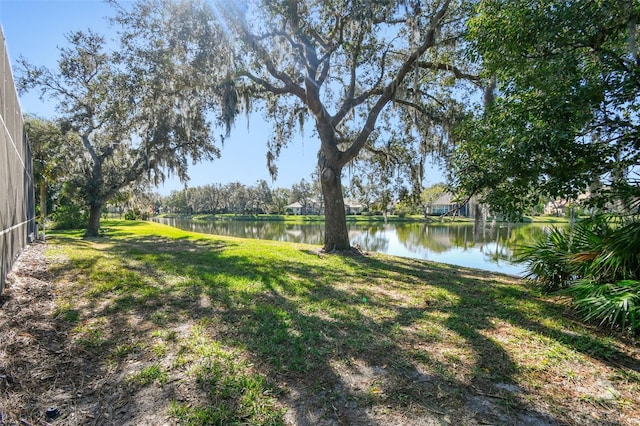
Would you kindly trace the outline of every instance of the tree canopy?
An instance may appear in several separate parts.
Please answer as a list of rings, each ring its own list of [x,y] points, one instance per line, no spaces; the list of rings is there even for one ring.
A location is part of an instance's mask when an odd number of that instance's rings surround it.
[[[457,83],[464,81],[476,84],[479,80],[460,59],[460,46],[469,9],[465,2],[453,1],[405,2],[391,1],[293,1],[212,2],[211,16],[225,31],[229,55],[220,59],[218,75],[228,75],[227,82],[218,86],[227,102],[225,119],[232,121],[238,113],[260,107],[273,126],[273,132],[267,142],[267,164],[273,175],[277,174],[276,161],[282,149],[291,143],[294,133],[311,119],[314,135],[318,140],[318,172],[321,179],[326,216],[325,250],[349,248],[341,183],[343,168],[366,149],[399,163],[409,161],[416,181],[424,174],[425,159],[429,154],[441,150],[448,140],[448,133],[462,110],[460,99],[468,87]]]
[[[218,155],[207,117],[215,98],[208,86],[199,85],[191,71],[196,70],[206,73],[206,64],[190,54],[190,47],[180,43],[182,33],[197,32],[196,22],[179,19],[184,6],[179,3],[171,7],[167,1],[167,11],[177,19],[158,23],[154,30],[167,35],[167,44],[144,45],[142,35],[122,34],[120,49],[110,50],[105,39],[91,31],[70,33],[67,38],[69,45],[60,49],[58,69],[34,66],[22,58],[20,62],[22,71],[18,83],[21,90],[38,89],[42,97],[51,97],[57,100],[63,131],[77,133],[80,143],[78,154],[67,162],[67,175],[71,187],[90,212],[86,236],[97,236],[102,207],[121,190],[131,184],[143,181],[157,183],[165,179],[168,173],[175,173],[183,181],[187,179],[188,160],[211,159]]]
[[[602,206],[613,201],[639,199],[638,176],[639,157],[640,59],[637,43],[640,2],[627,0],[599,1],[514,1],[488,0],[478,4],[477,13],[469,22],[469,43],[481,60],[485,77],[497,80],[497,95],[484,111],[476,114],[460,129],[458,144],[450,167],[450,179],[460,192],[467,195],[481,193],[494,210],[514,215],[535,204],[541,196],[576,198],[579,194],[589,192],[593,195],[592,201]]]
[[[72,140],[74,135],[64,134],[59,124],[54,121],[32,116],[25,116],[25,132],[27,133],[32,152],[34,171],[34,180],[38,189],[35,193],[40,209],[40,216],[43,224],[47,214],[47,207],[49,195],[48,188],[55,185],[58,178],[66,174],[66,159],[76,155],[72,148],[80,145]]]

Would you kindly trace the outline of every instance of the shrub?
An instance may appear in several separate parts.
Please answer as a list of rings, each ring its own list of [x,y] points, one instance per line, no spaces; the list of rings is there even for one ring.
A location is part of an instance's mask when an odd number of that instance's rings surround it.
[[[70,203],[64,205],[58,206],[52,214],[52,218],[54,222],[54,229],[80,229],[86,227],[88,219],[88,213],[78,205],[74,203]]]
[[[572,275],[571,266],[569,262],[569,243],[570,239],[566,231],[552,226],[544,235],[541,239],[534,243],[534,245],[521,248],[517,261],[524,264],[528,272],[524,277],[531,283],[539,287],[545,292],[550,292],[569,286]]]
[[[136,208],[137,209],[131,209],[126,211],[124,215],[124,219],[127,220],[139,220],[141,216],[140,211],[140,210]]]
[[[602,325],[613,327],[618,326],[624,329],[628,328],[633,332],[640,331],[640,280],[623,280],[612,283],[601,284],[587,279],[579,281],[574,285],[568,288],[564,292],[572,297],[574,306],[586,321],[597,320]]]

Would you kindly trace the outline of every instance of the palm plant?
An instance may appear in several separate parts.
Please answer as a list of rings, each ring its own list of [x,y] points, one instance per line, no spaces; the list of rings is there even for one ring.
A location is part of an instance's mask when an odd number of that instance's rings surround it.
[[[524,263],[528,272],[525,277],[529,282],[539,287],[545,292],[550,292],[569,286],[572,275],[571,266],[569,262],[570,244],[570,240],[565,230],[558,228],[554,226],[547,230],[543,236],[531,246],[527,246],[519,248],[519,254],[516,261]]]
[[[520,253],[519,260],[526,265],[528,272],[526,278],[546,292],[561,290],[563,294],[570,295],[577,310],[587,320],[599,320],[601,324],[616,327],[627,328],[634,332],[640,330],[640,222],[637,218],[603,215],[579,222],[571,229],[551,228],[543,238],[530,247],[523,248]]]
[[[618,326],[623,329],[627,328],[634,332],[640,331],[640,280],[622,280],[611,283],[599,284],[589,280],[581,280],[564,291],[573,297],[573,304],[586,321],[599,320],[601,325],[605,325],[613,327]]]

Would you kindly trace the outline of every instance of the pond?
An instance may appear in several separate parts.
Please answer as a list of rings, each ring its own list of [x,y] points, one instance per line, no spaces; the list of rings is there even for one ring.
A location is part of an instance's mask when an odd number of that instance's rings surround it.
[[[348,224],[351,243],[358,246],[365,251],[371,251],[412,258],[422,259],[521,276],[524,271],[523,267],[513,262],[514,248],[520,245],[529,244],[550,225],[538,224],[511,224],[494,222],[478,225],[470,223],[392,223]],[[248,238],[273,240],[321,245],[323,241],[324,223],[313,223],[295,224],[279,221],[220,220],[200,222],[179,218],[154,218],[155,221],[185,230],[203,233]]]

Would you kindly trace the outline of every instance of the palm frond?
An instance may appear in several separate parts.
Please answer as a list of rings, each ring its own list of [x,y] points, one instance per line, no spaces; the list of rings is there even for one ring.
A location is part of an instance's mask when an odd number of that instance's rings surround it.
[[[528,271],[524,278],[548,293],[567,286],[573,273],[568,263],[569,259],[568,254],[569,250],[568,241],[565,234],[565,231],[556,227],[551,227],[540,240],[537,241],[534,245],[521,248],[517,260],[519,263],[523,263]]]
[[[640,331],[640,281],[634,280],[624,280],[613,283],[600,284],[587,280],[583,280],[564,290],[563,292],[572,296],[574,305],[586,321],[599,321],[601,325],[613,327],[618,326],[622,329],[629,329],[633,332]]]
[[[520,249],[519,261],[524,264],[528,271],[525,278],[545,291],[553,291],[560,290],[564,293],[570,295],[577,310],[588,321],[598,320],[603,326],[618,327],[636,332],[640,330],[640,222],[637,217],[625,217],[610,215],[602,215],[574,224],[571,229],[552,228],[539,240],[531,246]]]

